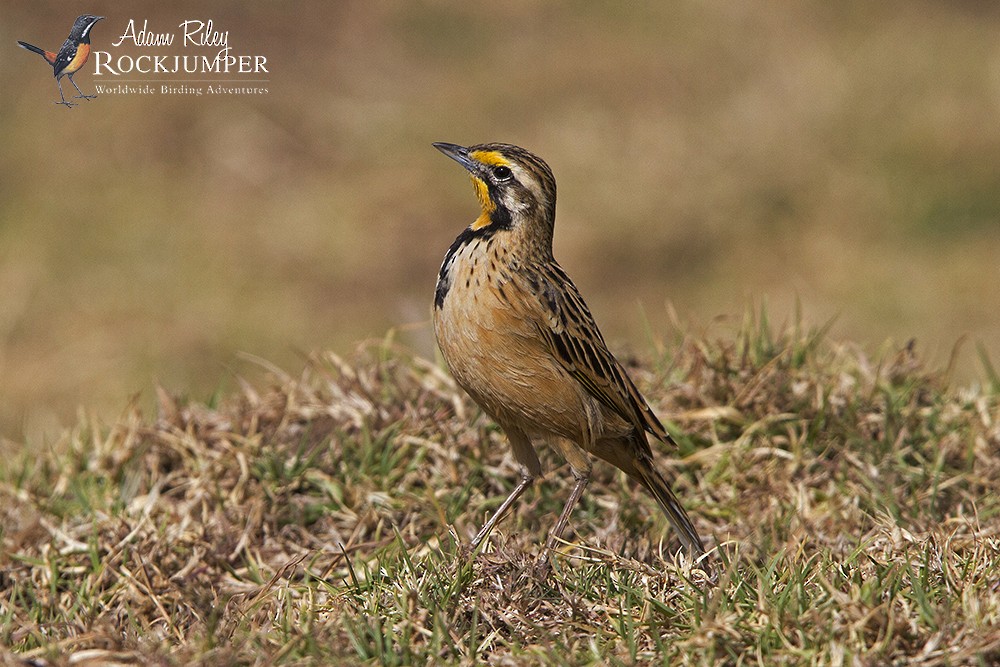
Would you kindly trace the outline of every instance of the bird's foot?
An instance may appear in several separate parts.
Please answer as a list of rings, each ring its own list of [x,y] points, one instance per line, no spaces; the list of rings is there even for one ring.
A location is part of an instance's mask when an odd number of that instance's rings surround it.
[[[549,548],[545,548],[534,564],[533,571],[534,577],[539,581],[544,581],[548,576],[551,570],[551,564],[550,559],[551,551]]]
[[[77,106],[77,103],[70,102],[65,100],[61,100],[63,101],[58,101],[53,103],[60,105],[64,105],[69,108],[74,107],[72,106]]]
[[[94,99],[96,99],[97,95],[92,95],[80,94],[82,95],[77,95],[73,97],[75,98]]]

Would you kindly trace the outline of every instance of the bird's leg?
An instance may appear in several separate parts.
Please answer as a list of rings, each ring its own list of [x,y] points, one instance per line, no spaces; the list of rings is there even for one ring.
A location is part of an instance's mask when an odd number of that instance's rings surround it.
[[[76,89],[81,95],[74,96],[75,98],[96,99],[97,95],[88,95],[84,94],[82,90],[78,86],[73,79],[73,75],[69,75],[68,77],[70,81]]]
[[[57,104],[61,104],[70,107],[76,106],[76,103],[73,103],[66,100],[65,99],[61,86],[61,82],[59,78],[56,79],[59,92],[60,92],[61,102],[54,102]]]
[[[548,537],[546,544],[546,551],[555,548],[563,533],[573,510],[580,499],[585,489],[589,482],[589,471],[585,474],[580,474],[576,475],[576,483],[568,499],[560,516]]]
[[[486,536],[491,532],[493,528],[502,516],[533,482],[535,478],[531,474],[524,472],[520,482],[514,489],[497,510],[489,519],[471,542],[473,549],[477,548]]]
[[[557,545],[568,522],[570,516],[589,482],[590,470],[589,465],[583,472],[573,471],[576,478],[576,483],[569,497],[559,518],[549,534],[545,547],[536,566],[536,572],[541,579],[548,574],[550,553]]]

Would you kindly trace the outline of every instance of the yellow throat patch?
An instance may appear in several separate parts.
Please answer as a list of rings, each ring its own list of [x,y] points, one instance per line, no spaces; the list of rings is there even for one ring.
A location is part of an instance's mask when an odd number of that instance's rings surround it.
[[[480,229],[490,224],[491,220],[490,215],[497,207],[490,197],[487,184],[481,179],[475,176],[470,176],[476,192],[477,196],[480,201],[482,210],[480,215],[472,224],[472,229]]]
[[[474,174],[471,178],[482,207],[482,214],[472,223],[471,228],[477,230],[492,224],[490,216],[496,209],[496,205],[490,197],[488,185]],[[469,154],[470,158],[484,164],[492,166],[509,166],[510,162],[497,151],[487,151],[479,150]]]

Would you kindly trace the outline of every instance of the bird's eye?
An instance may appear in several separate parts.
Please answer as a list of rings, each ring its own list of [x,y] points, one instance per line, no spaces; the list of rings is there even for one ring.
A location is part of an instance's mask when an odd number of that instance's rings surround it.
[[[493,173],[495,177],[499,180],[506,180],[511,179],[513,175],[511,169],[505,166],[498,166],[493,169]]]

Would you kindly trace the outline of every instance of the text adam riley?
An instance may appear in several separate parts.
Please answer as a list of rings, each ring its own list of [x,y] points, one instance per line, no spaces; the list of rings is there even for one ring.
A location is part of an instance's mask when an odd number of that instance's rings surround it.
[[[115,76],[132,73],[151,74],[175,74],[179,73],[200,74],[210,73],[229,74],[251,74],[268,73],[266,57],[261,55],[233,55],[228,42],[229,32],[216,30],[211,20],[205,22],[192,20],[182,22],[179,26],[182,30],[180,45],[184,47],[214,47],[220,49],[212,55],[158,55],[144,54],[135,56],[121,55],[115,58],[108,51],[94,51],[95,75],[109,74]],[[136,30],[135,21],[130,19],[125,31],[112,46],[117,47],[127,41],[135,46],[146,47],[172,46],[177,35],[171,32],[157,33],[148,30],[148,23],[144,21],[141,29]]]

